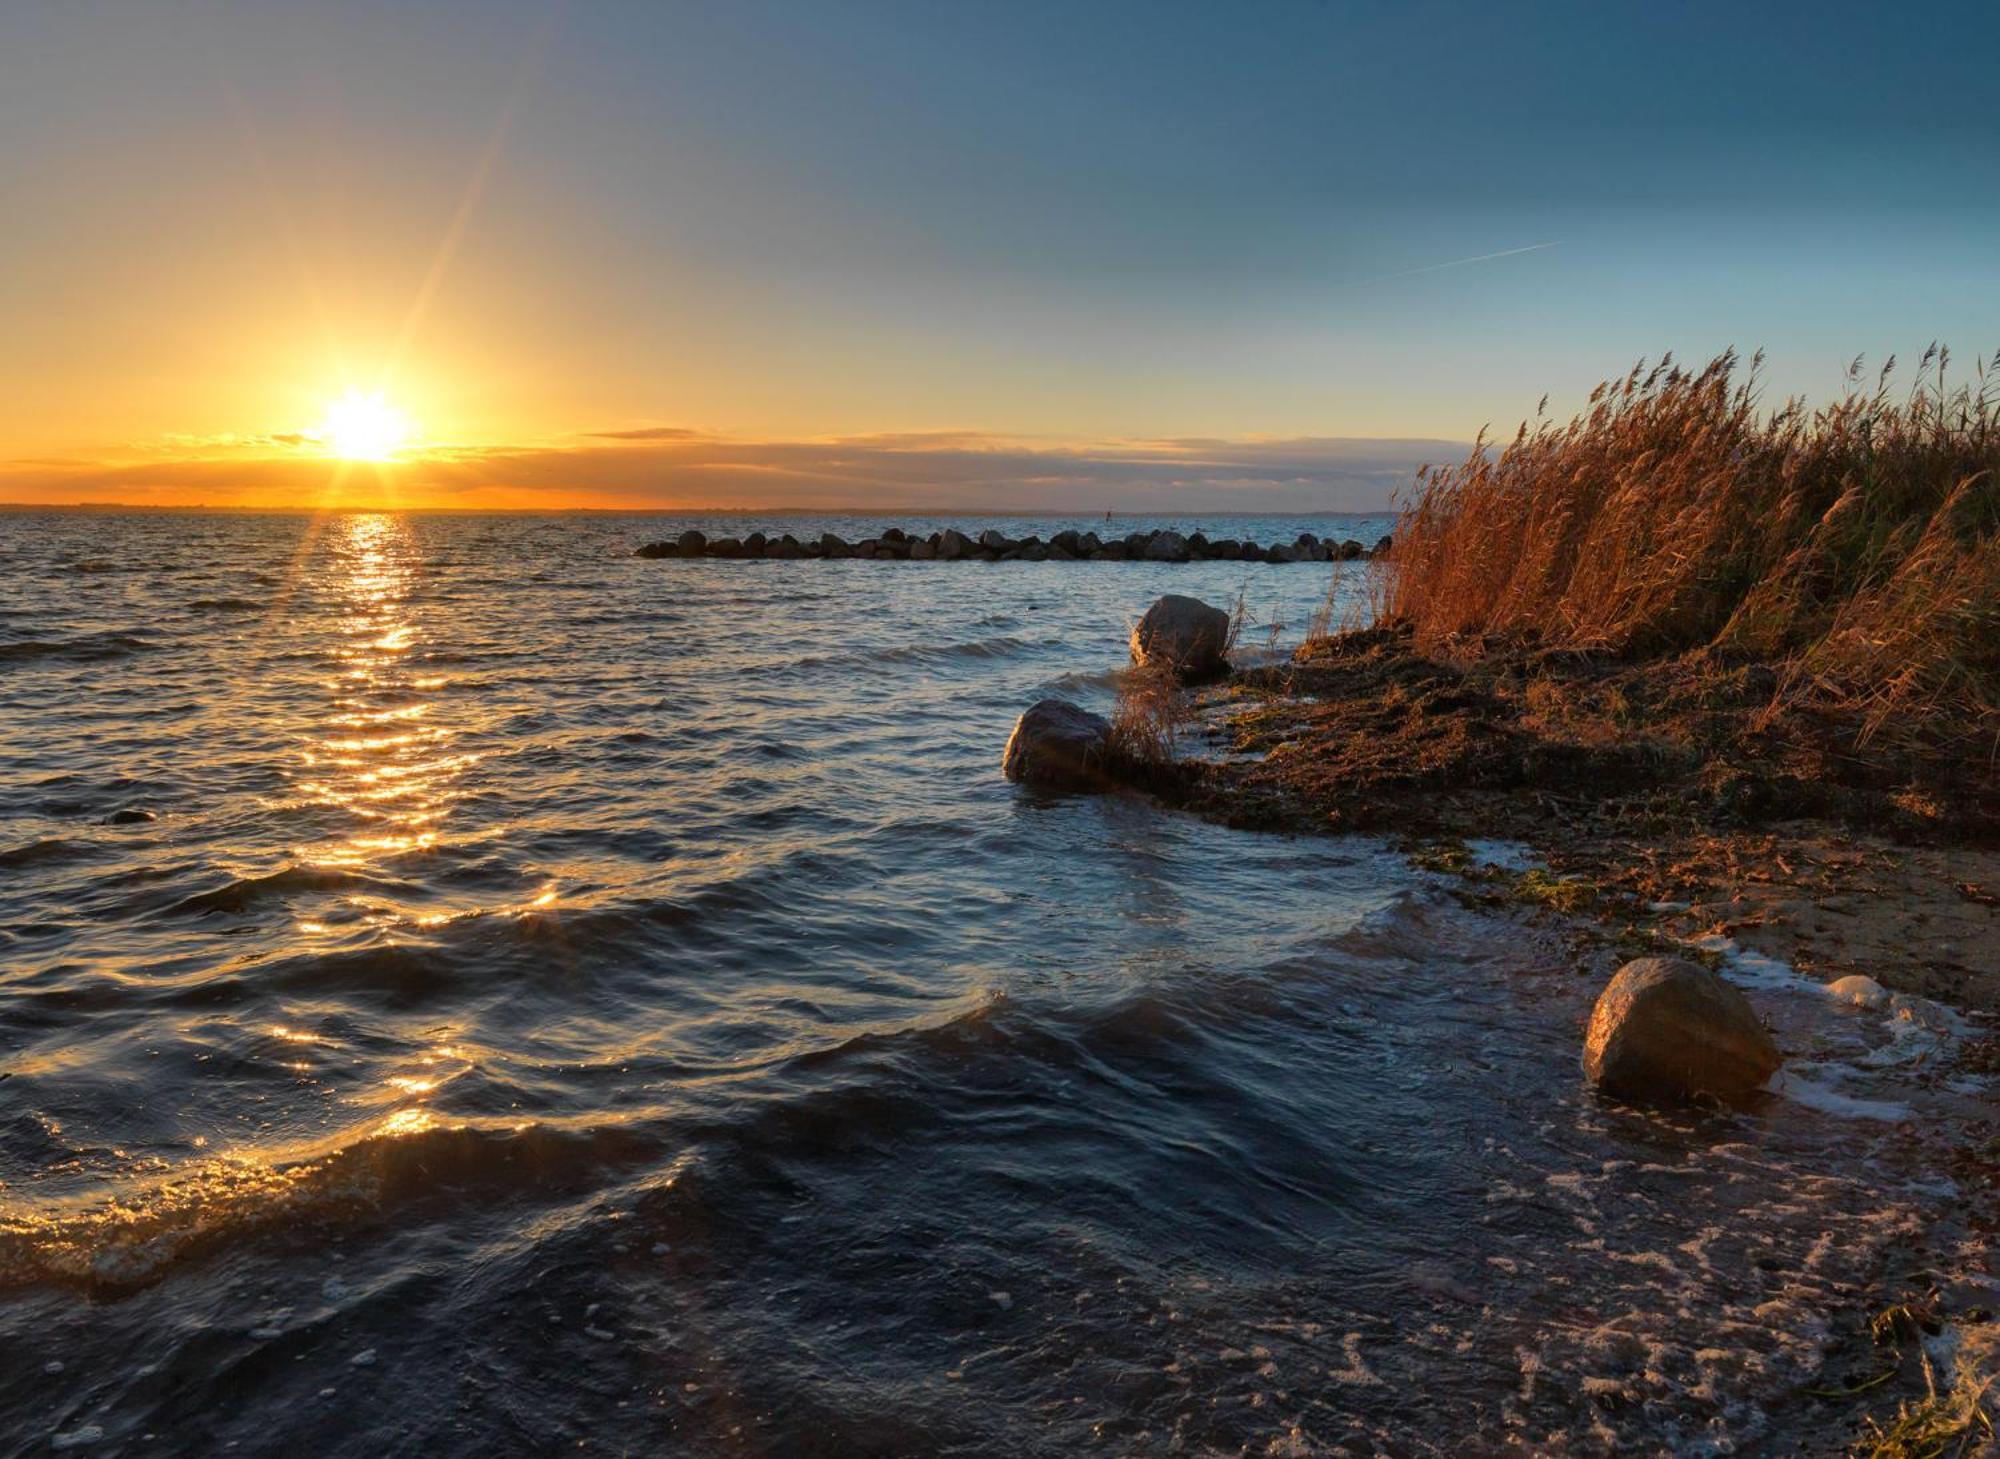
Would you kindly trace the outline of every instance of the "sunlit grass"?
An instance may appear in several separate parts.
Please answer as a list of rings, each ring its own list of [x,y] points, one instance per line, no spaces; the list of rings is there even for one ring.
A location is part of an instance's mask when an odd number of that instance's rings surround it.
[[[1396,527],[1392,552],[1374,566],[1381,618],[1408,626],[1424,652],[1475,658],[1494,640],[1641,658],[1703,650],[1782,666],[1777,701],[1859,715],[1862,740],[1928,738],[1989,758],[2000,750],[2000,409],[1990,361],[1975,361],[1971,381],[1950,385],[1945,350],[1926,351],[1911,391],[1891,396],[1892,361],[1866,389],[1855,366],[1842,399],[1816,411],[1795,400],[1767,413],[1760,408],[1755,361],[1741,379],[1733,352],[1691,371],[1666,362],[1597,387],[1587,412],[1561,427],[1541,417],[1496,453],[1481,447],[1459,466],[1426,472]]]

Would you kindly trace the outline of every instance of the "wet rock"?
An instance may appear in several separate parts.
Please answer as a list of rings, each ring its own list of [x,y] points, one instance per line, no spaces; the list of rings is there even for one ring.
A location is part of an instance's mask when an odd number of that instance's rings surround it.
[[[717,558],[734,558],[742,555],[742,544],[738,539],[731,537],[725,537],[708,542],[704,555]]]
[[[1601,1090],[1620,1097],[1645,1100],[1684,1099],[1701,1094],[1734,1099],[1760,1088],[1782,1063],[1778,1049],[1742,993],[1702,966],[1677,958],[1647,957],[1626,964],[1614,976],[1596,1002],[1587,1032],[1583,1063],[1585,1075]]]
[[[846,541],[833,532],[825,532],[819,540],[819,545],[824,555],[828,558],[850,557],[854,551]]]
[[[1339,558],[1344,561],[1361,559],[1365,554],[1365,550],[1360,542],[1354,539],[1346,539],[1339,546]]]
[[[1265,560],[1274,563],[1288,563],[1298,560],[1297,550],[1285,544],[1273,544],[1264,553]]]
[[[1384,555],[1390,552],[1393,542],[1392,536],[1383,536],[1376,544],[1372,551],[1372,555],[1379,556]]]
[[[1031,706],[1018,720],[1003,753],[1003,774],[1011,781],[1049,790],[1102,790],[1113,782],[1109,721],[1064,699],[1044,699]]]
[[[105,818],[105,823],[112,825],[123,825],[149,823],[156,821],[157,817],[153,811],[135,807],[126,807],[113,812]]]
[[[701,554],[707,546],[707,538],[701,531],[691,529],[683,532],[676,541],[682,555],[693,556]]]
[[[1146,560],[1161,562],[1184,562],[1189,560],[1190,554],[1187,540],[1180,533],[1169,530],[1163,530],[1154,534],[1145,543],[1143,554]]]
[[[936,555],[940,560],[955,561],[970,554],[975,549],[972,541],[956,529],[946,529],[940,534]]]
[[[1104,544],[1095,532],[1087,532],[1082,534],[1073,550],[1080,556],[1088,558],[1093,554],[1103,550]]]
[[[987,529],[980,534],[978,541],[981,548],[997,555],[1013,549],[1017,545],[997,529]]]
[[[1226,651],[1230,623],[1228,613],[1192,597],[1172,594],[1161,597],[1150,607],[1132,631],[1130,644],[1133,661],[1143,666],[1165,663],[1184,680],[1208,679],[1227,671]]]
[[[1877,981],[1864,975],[1855,974],[1842,977],[1827,986],[1827,994],[1836,1000],[1866,1009],[1881,1009],[1890,1005],[1893,996]]]
[[[672,543],[661,541],[642,545],[633,552],[635,557],[646,559],[655,559],[673,557],[680,555],[678,547]]]
[[[753,532],[743,540],[743,553],[747,556],[761,556],[765,554],[769,540],[763,532]]]
[[[912,541],[908,547],[908,558],[913,561],[927,561],[936,558],[937,548],[930,541]]]

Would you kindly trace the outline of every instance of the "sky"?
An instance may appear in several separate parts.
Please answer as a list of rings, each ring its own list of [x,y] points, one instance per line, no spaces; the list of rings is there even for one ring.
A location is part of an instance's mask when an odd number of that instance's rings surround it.
[[[1458,459],[1482,426],[1507,434],[1544,396],[1563,414],[1638,359],[1766,349],[1769,394],[1828,398],[1857,354],[1874,364],[1944,339],[1964,358],[2000,345],[2000,113],[1991,96],[2000,7],[1986,5],[1173,3],[559,3],[129,4],[13,0],[0,8],[0,501],[304,505],[1362,510],[1386,505],[1422,462]]]

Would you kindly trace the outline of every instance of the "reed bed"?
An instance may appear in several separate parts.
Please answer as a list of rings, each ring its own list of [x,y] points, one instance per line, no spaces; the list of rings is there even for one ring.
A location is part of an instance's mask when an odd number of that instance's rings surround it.
[[[1503,644],[1643,660],[1696,654],[1778,668],[1770,714],[1804,707],[1853,717],[1858,745],[1891,740],[2000,758],[2000,393],[1993,360],[1975,359],[1970,377],[1953,384],[1946,349],[1934,346],[1923,355],[1908,390],[1893,389],[1894,360],[1868,382],[1856,360],[1841,399],[1816,410],[1795,399],[1768,411],[1759,402],[1759,355],[1743,370],[1733,350],[1694,370],[1665,359],[1596,388],[1584,413],[1559,426],[1542,411],[1500,450],[1482,440],[1463,464],[1421,472],[1387,556],[1370,567],[1380,623],[1406,629],[1421,652],[1460,662],[1479,658]]]

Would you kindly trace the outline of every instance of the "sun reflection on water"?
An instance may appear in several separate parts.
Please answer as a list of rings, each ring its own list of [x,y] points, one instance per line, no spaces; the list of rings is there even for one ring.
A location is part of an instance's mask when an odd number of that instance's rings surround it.
[[[412,674],[409,665],[422,640],[410,607],[417,554],[407,521],[387,513],[346,517],[329,540],[332,585],[340,601],[338,667],[329,684],[334,712],[301,751],[306,774],[299,788],[313,802],[342,810],[357,823],[348,834],[305,853],[313,865],[355,868],[435,847],[461,773],[478,757],[450,749],[457,733],[427,696],[445,685],[442,676]]]

